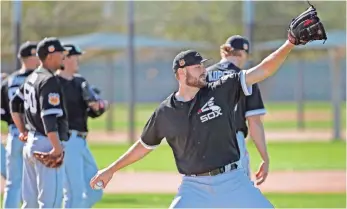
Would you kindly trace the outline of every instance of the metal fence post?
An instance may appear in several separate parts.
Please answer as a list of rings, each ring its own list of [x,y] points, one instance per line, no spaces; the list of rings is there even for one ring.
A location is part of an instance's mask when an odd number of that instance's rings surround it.
[[[339,66],[339,60],[337,51],[335,49],[331,49],[330,51],[329,49],[330,66],[331,78],[331,95],[333,111],[333,139],[341,139],[340,122],[341,118],[340,114],[341,96],[341,87],[342,89],[341,80],[341,70]]]
[[[20,68],[21,66],[19,59],[18,60],[17,55],[21,42],[21,31],[22,13],[22,0],[12,1],[13,11],[13,23],[14,41],[15,45],[14,52],[15,57],[14,58],[15,64],[15,68],[16,70]]]
[[[135,81],[135,71],[134,67],[135,67],[134,61],[135,63],[134,42],[134,0],[129,0],[127,6],[128,4],[128,62],[129,84],[129,112],[128,116],[129,120],[129,127],[128,131],[129,142],[134,142],[135,140],[135,107],[135,88],[136,90]]]

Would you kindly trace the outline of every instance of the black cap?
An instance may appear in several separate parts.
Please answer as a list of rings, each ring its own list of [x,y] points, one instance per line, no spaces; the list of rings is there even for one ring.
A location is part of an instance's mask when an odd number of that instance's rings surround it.
[[[26,58],[32,56],[36,56],[36,52],[37,44],[36,42],[32,42],[28,41],[24,43],[19,47],[18,56],[17,54],[18,58]]]
[[[56,52],[64,52],[66,51],[59,40],[57,38],[53,37],[48,37],[50,38],[46,38],[40,41],[37,46],[37,53],[40,59],[45,58],[46,58],[48,54]]]
[[[85,53],[78,47],[78,46],[70,44],[64,44],[63,46],[67,52],[66,56],[67,55],[68,56],[77,55],[81,55]]]
[[[249,47],[250,49],[249,42],[246,38],[239,35],[235,35],[230,37],[229,37],[226,42],[226,44],[230,45],[231,48],[238,50],[245,50],[248,54],[249,52]]]
[[[173,64],[173,69],[175,73],[176,73],[179,68],[183,68],[185,67],[203,63],[204,62],[208,60],[209,59],[203,59],[201,55],[197,51],[191,50],[186,50],[188,51],[183,51],[178,54],[174,59]]]

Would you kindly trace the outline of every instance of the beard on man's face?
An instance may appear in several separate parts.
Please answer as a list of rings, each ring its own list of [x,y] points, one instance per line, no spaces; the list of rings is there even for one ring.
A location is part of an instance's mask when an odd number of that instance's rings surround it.
[[[186,75],[186,79],[185,81],[187,86],[199,88],[201,88],[205,87],[207,83],[206,82],[206,76],[205,74],[201,74],[198,78],[196,78],[193,76],[187,71]]]

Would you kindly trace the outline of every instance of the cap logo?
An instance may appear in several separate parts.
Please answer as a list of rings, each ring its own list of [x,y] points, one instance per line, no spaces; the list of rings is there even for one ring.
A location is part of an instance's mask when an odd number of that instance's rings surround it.
[[[248,44],[244,43],[243,46],[244,50],[248,50]]]
[[[36,49],[32,48],[34,49],[31,49],[31,55],[36,55]]]
[[[55,47],[52,45],[48,47],[48,51],[50,52],[54,52],[55,51]]]
[[[195,56],[202,56],[197,52]]]
[[[185,61],[186,60],[182,59],[180,61],[179,59],[179,64],[181,67],[185,65]]]

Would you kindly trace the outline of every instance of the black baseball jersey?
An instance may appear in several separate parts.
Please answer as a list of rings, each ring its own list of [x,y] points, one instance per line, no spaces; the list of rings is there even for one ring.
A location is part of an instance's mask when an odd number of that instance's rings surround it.
[[[230,113],[240,98],[250,94],[251,89],[246,87],[245,76],[245,70],[239,73],[229,74],[199,90],[195,97],[190,102],[184,102],[178,101],[174,93],[161,103],[149,119],[145,126],[140,140],[143,145],[150,149],[160,144],[162,139],[165,138],[173,151],[177,166],[180,173],[188,175],[197,174],[209,171],[239,160],[240,154],[237,142],[233,117]]]
[[[64,97],[68,116],[69,128],[71,130],[76,130],[82,132],[88,132],[87,122],[88,116],[94,118],[99,116],[103,114],[105,110],[96,112],[89,108],[87,104],[84,100],[82,96],[82,83],[86,81],[81,75],[75,75],[72,80],[67,80],[62,77],[58,76],[61,85],[64,93]]]
[[[1,85],[1,120],[6,121],[9,125],[14,124],[10,112],[9,102],[12,100],[15,95],[16,92],[24,82],[25,80],[33,71],[28,69],[28,70],[21,72],[23,71],[17,71],[13,73],[4,80]]]
[[[67,117],[65,108],[63,95],[62,91],[60,87],[58,78],[51,72],[43,67],[39,67],[29,76],[24,84],[20,88],[16,93],[15,97],[11,102],[11,111],[16,112],[18,111],[18,107],[22,102],[24,105],[24,112],[26,124],[26,128],[30,131],[38,132],[43,135],[46,135],[45,125],[52,127],[57,127],[57,132],[58,130],[60,140],[68,140],[68,128]],[[55,116],[57,119],[55,124],[43,124],[43,118],[47,116]]]
[[[243,97],[238,103],[235,108],[236,112],[235,115],[236,131],[242,131],[247,138],[248,132],[248,128],[246,122],[246,118],[250,116],[257,115],[262,115],[266,113],[261,94],[259,87],[256,83],[252,87],[252,95],[247,97]],[[221,76],[226,75],[233,73],[237,73],[242,70],[236,66],[232,63],[227,61],[222,61],[212,66],[207,69],[207,82],[213,82],[221,78]]]

